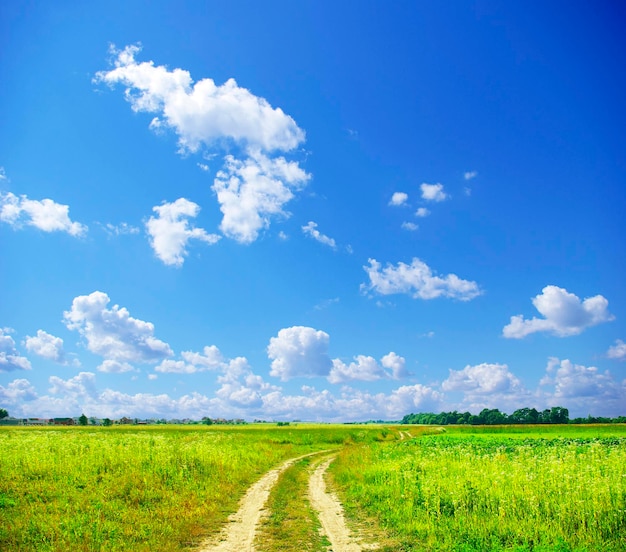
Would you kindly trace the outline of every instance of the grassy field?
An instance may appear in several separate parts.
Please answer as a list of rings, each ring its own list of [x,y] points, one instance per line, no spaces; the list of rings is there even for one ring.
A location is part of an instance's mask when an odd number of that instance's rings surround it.
[[[218,531],[249,485],[282,460],[315,451],[334,449],[339,453],[330,474],[349,516],[378,528],[386,543],[385,550],[456,551],[618,552],[626,549],[626,425],[587,426],[462,427],[301,425],[282,427],[266,424],[237,427],[174,426],[55,428],[0,428],[0,550],[38,551],[176,551],[193,549],[203,538]],[[325,548],[317,533],[318,524],[303,497],[310,460],[303,460],[284,473],[269,500],[270,515],[261,530],[267,550],[286,550],[293,531],[314,550]]]
[[[395,550],[475,552],[497,551],[578,552],[623,552],[626,548],[626,426],[538,426],[464,427],[433,428],[404,426],[419,438],[393,443],[380,443],[344,448],[331,469],[347,509],[353,517],[372,516],[395,541]]]
[[[316,450],[329,449],[375,437],[381,429],[359,429],[343,426],[303,426],[284,428],[262,425],[237,428],[196,426],[147,426],[64,428],[1,428],[0,433],[0,448],[3,457],[0,463],[0,550],[47,551],[69,550],[74,551],[171,551],[188,549],[205,537],[219,529],[247,487],[261,475],[282,460]]]

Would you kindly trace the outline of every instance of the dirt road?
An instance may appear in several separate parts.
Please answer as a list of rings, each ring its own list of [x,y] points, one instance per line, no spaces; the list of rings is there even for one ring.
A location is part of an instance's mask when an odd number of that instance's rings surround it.
[[[313,508],[317,511],[320,522],[325,533],[331,543],[331,548],[332,552],[360,552],[363,548],[355,541],[345,523],[342,505],[335,495],[327,492],[326,485],[323,477],[334,457],[331,457],[317,466],[309,481],[309,497]]]
[[[318,452],[289,460],[264,475],[258,482],[251,486],[242,500],[238,511],[229,518],[229,522],[216,539],[209,540],[202,544],[197,552],[255,552],[254,541],[259,523],[271,490],[282,472],[299,460]],[[309,497],[312,506],[317,512],[323,529],[331,545],[332,552],[360,552],[362,549],[351,536],[345,524],[342,507],[337,497],[327,492],[323,476],[334,457],[330,457],[317,465],[309,480]]]

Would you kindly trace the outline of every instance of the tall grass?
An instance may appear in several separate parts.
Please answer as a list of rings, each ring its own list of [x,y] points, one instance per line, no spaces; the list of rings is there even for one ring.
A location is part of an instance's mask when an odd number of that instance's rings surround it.
[[[266,426],[259,428],[157,427],[135,428],[1,428],[0,433],[0,550],[43,551],[163,551],[184,550],[219,529],[247,487],[262,474],[285,458],[350,442],[361,442],[369,430],[327,426],[288,428]]]
[[[482,434],[466,429],[451,435],[447,433],[390,444],[377,443],[366,447],[345,447],[331,470],[347,504],[377,518],[384,529],[395,536],[401,550],[440,551],[600,551],[623,552],[626,548],[626,437],[576,437],[574,431],[564,438],[552,433],[549,438],[492,433]]]

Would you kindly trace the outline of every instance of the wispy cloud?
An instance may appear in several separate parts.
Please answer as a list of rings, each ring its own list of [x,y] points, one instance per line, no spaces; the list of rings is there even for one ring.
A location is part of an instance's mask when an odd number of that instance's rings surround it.
[[[317,223],[310,221],[304,226],[302,226],[302,231],[307,235],[311,237],[317,241],[334,249],[336,249],[336,243],[334,239],[327,236],[321,233],[317,229]]]

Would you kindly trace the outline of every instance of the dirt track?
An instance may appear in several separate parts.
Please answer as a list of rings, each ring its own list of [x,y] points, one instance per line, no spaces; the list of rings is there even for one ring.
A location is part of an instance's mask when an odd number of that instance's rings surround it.
[[[330,464],[335,459],[332,457],[327,460],[319,464],[313,473],[309,481],[309,496],[312,506],[318,513],[319,519],[323,529],[331,544],[332,552],[359,552],[363,549],[358,545],[345,524],[342,505],[336,496],[327,492],[326,485],[323,476]]]
[[[282,472],[302,458],[313,455],[311,454],[288,460],[276,468],[266,473],[258,482],[251,486],[242,500],[238,511],[229,518],[229,522],[216,539],[207,541],[199,548],[197,552],[255,552],[254,541],[258,525],[271,490]],[[363,549],[355,542],[345,524],[341,504],[337,498],[327,492],[323,476],[334,457],[331,457],[317,465],[309,480],[309,497],[312,506],[317,512],[323,529],[331,544],[330,551],[335,552],[359,552]]]

